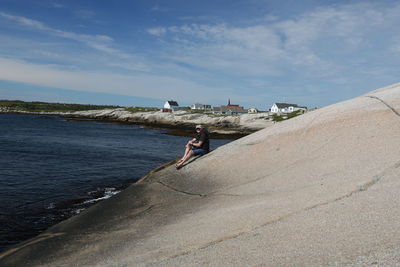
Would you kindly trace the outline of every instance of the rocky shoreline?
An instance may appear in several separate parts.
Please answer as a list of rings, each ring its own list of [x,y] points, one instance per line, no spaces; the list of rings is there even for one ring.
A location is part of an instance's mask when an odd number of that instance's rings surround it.
[[[100,121],[143,125],[147,127],[152,127],[170,129],[169,134],[178,135],[190,135],[195,125],[200,124],[205,125],[209,130],[213,138],[234,138],[243,136],[270,126],[274,123],[268,119],[268,113],[246,114],[234,116],[216,115],[212,114],[192,113],[184,111],[179,111],[171,113],[158,111],[152,112],[140,112],[132,113],[123,108],[116,109],[92,110],[87,111],[67,112],[32,112],[9,110],[0,110],[0,113],[32,114],[37,115],[55,115],[70,119],[88,119]]]
[[[399,222],[400,185],[399,152],[396,145],[400,142],[398,130],[400,103],[400,84],[395,84],[353,99],[323,108],[272,126],[220,147],[177,170],[171,162],[157,168],[118,194],[50,228],[38,236],[0,254],[0,266],[175,266],[247,266],[398,266],[400,253]]]
[[[395,84],[347,101],[332,105],[264,129],[223,146],[187,164],[178,170],[170,162],[154,170],[120,193],[49,229],[38,236],[0,254],[0,266],[133,266],[228,266],[232,265],[281,266],[398,266],[400,252],[399,223],[400,184],[399,151],[396,145],[400,142],[398,127],[400,104],[400,84]]]

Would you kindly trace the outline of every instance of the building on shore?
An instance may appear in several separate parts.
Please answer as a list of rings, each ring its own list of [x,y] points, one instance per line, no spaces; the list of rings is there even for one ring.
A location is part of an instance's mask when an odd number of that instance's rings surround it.
[[[231,104],[229,98],[228,103],[228,105],[222,105],[219,107],[214,107],[213,109],[213,113],[216,114],[233,115],[237,115],[244,114],[248,113],[247,109],[245,109],[241,106],[237,104]]]
[[[194,103],[196,104],[192,104],[190,108],[193,110],[206,110],[204,111],[210,110],[212,109],[211,105],[206,104]]]
[[[279,103],[274,103],[270,109],[271,113],[290,113],[295,111],[302,110],[304,111],[307,110],[307,107],[298,106],[297,104]]]
[[[166,109],[175,111],[179,110],[179,106],[177,102],[172,100],[168,101],[166,101],[163,108]]]
[[[259,112],[259,110],[255,108],[250,108],[249,110],[248,108],[248,113],[251,114],[255,114]]]

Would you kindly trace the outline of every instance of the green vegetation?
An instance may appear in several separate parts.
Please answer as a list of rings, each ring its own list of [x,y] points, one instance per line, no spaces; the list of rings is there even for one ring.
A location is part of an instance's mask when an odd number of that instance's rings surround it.
[[[264,120],[268,120],[271,118],[268,116],[260,116],[262,117],[258,117],[255,119]]]
[[[214,117],[222,117],[235,116],[239,116],[237,115],[220,114],[216,114],[210,113],[206,115],[209,115],[207,116]]]
[[[304,111],[300,110],[298,110],[287,114],[287,119],[289,119],[300,115],[304,113]]]
[[[275,114],[272,115],[272,120],[276,122],[282,121],[286,119],[283,118],[283,116]]]
[[[273,114],[272,116],[272,120],[276,122],[282,121],[285,120],[292,118],[293,118],[304,113],[302,110],[298,110],[296,111],[282,115]]]
[[[0,109],[5,109],[9,111],[13,111],[36,112],[72,112],[76,111],[97,110],[111,108],[120,108],[120,106],[102,105],[77,104],[54,103],[38,102],[27,102],[16,100],[0,100]]]
[[[211,111],[201,110],[190,110],[190,113],[201,113],[199,114],[211,113]]]
[[[144,107],[127,107],[129,108],[125,108],[125,110],[131,112],[131,113],[146,112],[151,112],[160,110],[158,108]]]
[[[180,107],[179,111],[180,110],[181,110],[185,111],[190,114],[197,113],[205,114],[206,113],[212,113],[211,110],[205,110],[195,109],[191,109],[191,107],[187,106],[189,107]]]
[[[191,111],[191,107],[187,106],[188,107],[180,107],[180,111],[181,110],[189,112]]]
[[[193,114],[205,114],[209,116],[213,115],[212,113],[208,111],[208,112],[204,110],[191,110],[179,109],[185,111],[186,111],[186,113],[178,114],[173,114],[176,116],[181,116]]]

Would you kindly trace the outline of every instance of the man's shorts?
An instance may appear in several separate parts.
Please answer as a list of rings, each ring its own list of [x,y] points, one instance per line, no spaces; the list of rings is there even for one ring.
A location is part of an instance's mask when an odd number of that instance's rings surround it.
[[[200,155],[201,155],[201,156],[206,154],[209,152],[205,150],[200,148],[194,148],[192,149],[195,156]]]

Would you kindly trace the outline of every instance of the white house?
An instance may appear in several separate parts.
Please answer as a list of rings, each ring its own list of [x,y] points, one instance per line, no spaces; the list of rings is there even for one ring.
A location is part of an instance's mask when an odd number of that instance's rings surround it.
[[[249,110],[248,108],[248,113],[250,114],[254,114],[259,112],[258,109],[254,108],[250,108]]]
[[[179,106],[177,102],[175,101],[169,100],[171,101],[166,101],[164,105],[165,110],[166,109],[170,109],[175,111],[178,110],[179,110]]]
[[[308,108],[304,107],[301,107],[296,104],[280,103],[274,103],[271,108],[271,113],[290,113],[299,110],[305,110]]]
[[[196,103],[192,105],[191,104],[191,109],[194,110],[211,110],[211,105],[205,104]]]

